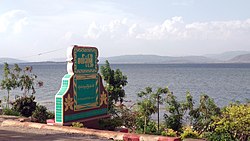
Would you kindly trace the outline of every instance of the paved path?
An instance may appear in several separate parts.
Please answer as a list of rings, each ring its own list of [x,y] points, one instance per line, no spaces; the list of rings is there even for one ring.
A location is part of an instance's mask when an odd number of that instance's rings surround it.
[[[107,139],[98,137],[96,136],[92,136],[79,134],[65,133],[66,132],[52,130],[40,129],[25,127],[5,127],[1,126],[2,121],[8,119],[15,119],[15,117],[1,117],[0,115],[0,141],[44,141],[71,141],[75,140],[84,141],[107,141]]]
[[[74,140],[83,141],[94,141],[92,140],[99,141],[107,141],[107,139],[100,139],[99,137],[93,136],[89,136],[78,134],[72,134],[56,131],[48,130],[44,130],[32,128],[11,127],[10,127],[0,127],[0,140],[3,141],[26,141],[24,140],[31,141],[70,141]]]

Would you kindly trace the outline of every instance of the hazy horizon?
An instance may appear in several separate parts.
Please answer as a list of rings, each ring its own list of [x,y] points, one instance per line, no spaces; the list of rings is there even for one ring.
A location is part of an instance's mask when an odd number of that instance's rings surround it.
[[[117,1],[111,0],[103,1],[99,0],[93,1],[88,0],[80,1],[61,0],[49,1],[47,0],[40,2],[30,0],[18,1],[14,1],[0,0],[0,59],[5,57],[33,61],[45,61],[57,58],[64,58],[66,55],[66,48],[72,45],[81,45],[94,46],[99,49],[100,57],[108,57],[124,55],[136,55],[140,54],[145,55],[174,56],[203,56],[209,54],[218,54],[231,51],[250,51],[250,8],[249,10],[250,1],[242,0],[223,0],[219,1],[213,0],[209,1],[189,0],[172,0],[144,1],[140,0],[136,1],[129,0],[125,1]]]

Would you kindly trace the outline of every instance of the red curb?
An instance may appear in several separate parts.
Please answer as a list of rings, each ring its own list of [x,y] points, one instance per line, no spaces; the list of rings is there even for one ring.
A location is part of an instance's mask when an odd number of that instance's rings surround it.
[[[181,141],[181,139],[177,137],[165,137],[159,136],[158,141]]]
[[[124,134],[123,136],[123,140],[126,141],[140,141],[140,136],[135,134]]]

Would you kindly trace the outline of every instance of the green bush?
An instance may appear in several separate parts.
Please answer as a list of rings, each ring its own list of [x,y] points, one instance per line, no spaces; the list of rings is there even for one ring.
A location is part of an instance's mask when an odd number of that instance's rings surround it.
[[[205,133],[204,136],[208,141],[240,141],[238,140],[233,137],[232,136],[230,133],[227,133],[223,132],[225,133],[221,132],[212,132],[208,133]]]
[[[217,116],[216,116],[213,118],[214,122],[210,125],[212,129],[213,134],[216,138],[216,135],[221,134],[225,135],[223,137],[223,138],[227,138],[238,139],[242,141],[249,140],[250,140],[250,104],[239,104],[235,103],[237,104],[232,104],[228,106],[223,109],[221,115]]]
[[[35,119],[36,122],[42,123],[46,123],[47,115],[47,108],[46,107],[41,105],[37,105],[35,110],[32,114],[32,118]]]
[[[3,115],[9,115],[16,116],[20,116],[20,113],[19,112],[14,110],[15,109],[3,108]]]
[[[22,116],[29,117],[33,114],[32,113],[36,108],[35,96],[31,95],[32,96],[24,96],[17,99],[16,100],[16,101],[12,103],[13,107],[14,110],[19,112]]]
[[[182,140],[183,139],[188,138],[193,138],[196,139],[201,137],[199,135],[198,132],[194,131],[189,127],[186,127],[188,128],[184,129],[184,131],[181,135]]]
[[[84,127],[83,123],[77,122],[73,122],[72,125],[72,127],[80,128]]]
[[[123,122],[121,118],[117,117],[115,117],[113,118],[103,119],[99,120],[100,127],[105,130],[107,130],[114,131],[116,127],[118,127],[122,126]]]
[[[167,129],[167,130],[161,132],[161,135],[171,137],[177,137],[177,132],[171,129]]]
[[[46,116],[47,114],[47,119],[54,119],[55,117],[55,115],[53,111],[47,111]]]

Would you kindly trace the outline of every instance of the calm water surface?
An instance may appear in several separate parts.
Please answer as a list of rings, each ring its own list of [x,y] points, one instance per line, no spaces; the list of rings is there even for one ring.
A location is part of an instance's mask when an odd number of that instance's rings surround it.
[[[163,64],[165,65],[157,64],[127,64],[123,65],[111,65],[113,69],[119,68],[124,74],[128,76],[128,84],[125,88],[126,92],[126,100],[131,101],[126,104],[131,105],[135,102],[137,98],[136,94],[148,86],[155,88],[168,86],[170,90],[174,92],[174,93],[180,101],[185,98],[186,91],[190,91],[197,103],[200,95],[204,93],[212,97],[217,104],[222,107],[232,102],[239,101],[244,102],[246,98],[250,99],[250,64]],[[44,81],[44,86],[40,88],[37,88],[36,99],[40,104],[47,106],[50,110],[54,110],[54,96],[60,88],[62,78],[66,73],[66,63],[51,64],[49,63],[33,63],[29,65],[33,66],[33,72],[38,75],[38,80]],[[6,92],[0,89],[0,98],[6,97]],[[12,91],[12,100],[16,94],[22,94],[18,91]],[[2,76],[2,65],[0,65],[0,79]]]

